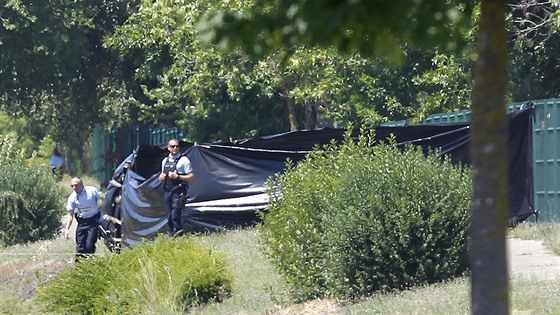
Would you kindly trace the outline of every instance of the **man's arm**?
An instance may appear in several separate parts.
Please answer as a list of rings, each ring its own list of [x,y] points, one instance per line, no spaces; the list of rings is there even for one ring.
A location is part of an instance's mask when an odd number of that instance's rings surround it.
[[[165,162],[167,159],[167,157],[163,159],[161,163],[162,164],[161,169],[161,173],[160,173],[158,178],[160,182],[164,182],[166,180],[167,176],[167,174],[163,171]]]
[[[96,188],[97,204],[98,206],[102,206],[101,205],[105,197],[105,194],[107,193],[103,193],[101,190],[97,189]]]
[[[178,163],[178,167],[177,167],[179,171],[171,172],[170,172],[168,176],[172,179],[176,179],[181,181],[184,182],[190,182],[194,181],[195,177],[190,160],[185,156],[181,156],[181,157]],[[182,162],[181,166],[179,166],[180,161],[181,162]]]
[[[185,174],[177,174],[176,172],[172,172],[175,173],[172,175],[171,171],[170,173],[170,178],[175,179],[177,179],[181,181],[187,182],[191,182],[194,181],[195,177],[194,172],[192,172]],[[175,178],[174,175],[177,175],[177,177]]]
[[[70,232],[70,228],[72,224],[74,215],[74,212],[72,211],[70,211],[67,216],[67,219],[65,231],[65,238],[68,239],[69,237]]]

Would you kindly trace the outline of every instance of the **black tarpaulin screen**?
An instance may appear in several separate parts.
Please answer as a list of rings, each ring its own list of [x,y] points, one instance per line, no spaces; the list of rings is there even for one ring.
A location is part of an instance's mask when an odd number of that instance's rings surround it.
[[[342,141],[346,129],[325,129],[299,131],[233,141],[198,145],[181,142],[181,150],[192,162],[196,180],[190,184],[188,201],[183,211],[184,231],[214,230],[237,226],[251,225],[258,221],[257,210],[265,209],[268,203],[268,197],[263,183],[271,176],[284,170],[287,157],[297,163],[318,144],[325,144],[333,140]],[[138,244],[142,238],[153,238],[158,233],[167,231],[166,215],[162,202],[162,188],[158,180],[161,160],[168,154],[164,146],[141,145],[125,161],[132,161],[132,167],[128,168],[123,184],[121,209],[123,246]],[[532,107],[509,114],[510,198],[509,221],[522,221],[534,213],[532,155]],[[381,141],[393,133],[398,145],[413,144],[422,146],[427,151],[436,148],[451,156],[453,162],[471,164],[469,124],[443,124],[396,127],[379,127],[375,129],[376,138]],[[123,162],[115,172],[113,179],[123,173]],[[108,197],[115,187],[110,184],[108,188]],[[112,211],[104,207],[103,211]]]

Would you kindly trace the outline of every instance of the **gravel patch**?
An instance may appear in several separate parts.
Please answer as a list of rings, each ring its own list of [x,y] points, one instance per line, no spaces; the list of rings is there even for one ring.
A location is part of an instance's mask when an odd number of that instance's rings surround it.
[[[525,240],[508,238],[506,244],[507,248],[509,273],[511,277],[516,277],[535,278],[549,280],[560,280],[560,256],[555,255],[548,250],[543,246],[542,241],[530,240]]]

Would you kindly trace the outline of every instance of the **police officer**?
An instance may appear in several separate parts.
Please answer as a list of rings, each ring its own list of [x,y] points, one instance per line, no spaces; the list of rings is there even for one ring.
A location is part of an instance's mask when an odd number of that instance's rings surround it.
[[[55,148],[49,160],[50,168],[51,166],[51,171],[53,175],[57,180],[61,180],[63,175],[63,171],[62,170],[64,163],[64,159],[59,152],[57,148]]]
[[[182,224],[181,220],[182,210],[186,201],[188,182],[192,182],[195,177],[190,160],[179,152],[179,140],[175,139],[170,139],[167,144],[168,156],[162,160],[161,173],[158,180],[163,183],[164,195],[164,205],[167,212],[167,216],[170,236],[173,236],[182,230]]]
[[[98,201],[102,200],[103,196],[101,192],[96,188],[92,186],[84,186],[83,181],[80,177],[75,177],[71,179],[71,186],[73,191],[68,197],[66,207],[69,213],[66,225],[65,237],[69,239],[70,229],[74,216],[78,224],[76,230],[76,261],[82,257],[86,257],[94,253],[96,249],[95,244],[98,238],[99,229],[98,224],[100,216]]]

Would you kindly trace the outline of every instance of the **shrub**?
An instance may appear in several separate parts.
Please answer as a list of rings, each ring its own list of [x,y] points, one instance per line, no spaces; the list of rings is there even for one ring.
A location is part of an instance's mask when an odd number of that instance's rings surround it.
[[[314,152],[296,166],[289,165],[286,172],[268,183],[271,199],[269,209],[262,214],[263,221],[258,227],[261,233],[266,253],[293,288],[295,297],[303,300],[320,297],[352,298],[367,295],[373,292],[404,288],[423,283],[430,283],[460,275],[467,269],[467,254],[466,233],[469,220],[471,196],[471,175],[469,169],[451,164],[449,159],[434,152],[425,155],[419,147],[398,148],[394,143],[373,145],[373,135],[363,135],[354,143],[348,135],[342,145],[332,144]]]
[[[8,135],[0,138],[0,245],[10,245],[27,243],[43,239],[53,239],[60,230],[63,207],[61,196],[62,192],[47,168],[29,165],[22,152],[16,150],[14,145],[16,141],[14,135]]]
[[[154,242],[144,244],[123,250],[120,254],[113,254],[106,257],[95,257],[77,264],[74,268],[64,270],[43,286],[38,288],[37,300],[45,304],[45,310],[49,312],[68,314],[168,314],[172,312],[182,313],[195,305],[211,301],[219,301],[231,293],[231,277],[225,267],[225,259],[221,254],[215,253],[195,242],[194,237],[188,236],[171,239],[163,235]]]

